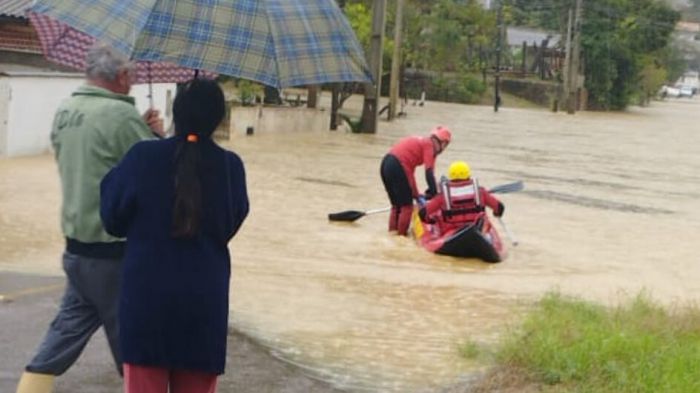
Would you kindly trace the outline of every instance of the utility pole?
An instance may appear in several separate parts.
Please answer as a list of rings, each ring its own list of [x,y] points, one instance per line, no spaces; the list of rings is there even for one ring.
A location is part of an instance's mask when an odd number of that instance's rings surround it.
[[[502,31],[503,18],[502,11],[502,3],[499,2],[497,13],[497,36],[496,59],[496,69],[495,73],[494,94],[494,112],[498,112],[499,107],[501,103],[500,90],[500,61],[501,57],[502,37],[503,36]]]
[[[399,82],[401,62],[402,30],[402,22],[403,16],[404,0],[396,0],[396,12],[394,36],[394,44],[391,68],[390,91],[390,104],[388,117],[390,121],[397,117],[397,108],[399,97]]]
[[[527,71],[527,42],[523,40],[521,52],[522,51],[521,72],[523,76],[525,76]]]
[[[376,133],[378,126],[378,108],[381,90],[382,68],[382,58],[386,8],[386,0],[374,0],[373,7],[372,29],[369,64],[375,84],[367,83],[364,85],[365,92],[362,115],[362,133]]]
[[[565,57],[562,78],[562,88],[560,100],[563,106],[568,107],[571,73],[571,54],[572,50],[571,43],[572,42],[571,38],[573,19],[573,9],[569,8],[568,14],[567,33],[565,43]]]
[[[580,58],[580,40],[582,21],[582,0],[576,0],[576,6],[573,31],[571,61],[569,68],[569,78],[568,82],[569,87],[567,103],[567,114],[574,114],[577,109],[578,97]]]

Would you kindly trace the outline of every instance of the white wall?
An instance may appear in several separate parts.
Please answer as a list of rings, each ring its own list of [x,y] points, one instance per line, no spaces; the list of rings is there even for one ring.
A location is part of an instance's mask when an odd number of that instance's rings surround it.
[[[269,107],[258,106],[254,107],[233,107],[230,118],[230,136],[245,135],[247,127],[254,127],[254,133],[297,132],[322,131],[328,131],[330,126],[330,113],[316,109],[293,107]]]
[[[75,74],[37,73],[26,73],[7,76],[0,76],[0,140],[0,156],[14,156],[38,154],[44,153],[50,150],[50,133],[55,111],[59,104],[65,99],[78,87],[84,83],[83,77]],[[166,127],[170,122],[170,114],[166,113],[168,90],[173,98],[175,93],[175,84],[153,84],[154,106],[160,110],[166,121]],[[148,90],[148,85],[136,85],[132,90],[132,95],[136,97],[137,107],[141,113],[150,105],[147,98]],[[2,97],[2,84],[9,86],[9,104],[4,103]],[[7,123],[4,132],[2,126],[3,106],[7,112],[6,119]]]
[[[13,156],[39,154],[48,151],[50,146],[50,132],[55,110],[61,101],[70,95],[82,82],[82,78],[70,77],[56,77],[52,78],[29,76],[11,76],[6,78],[9,84],[10,92],[8,115],[8,122],[6,134],[6,156]]]

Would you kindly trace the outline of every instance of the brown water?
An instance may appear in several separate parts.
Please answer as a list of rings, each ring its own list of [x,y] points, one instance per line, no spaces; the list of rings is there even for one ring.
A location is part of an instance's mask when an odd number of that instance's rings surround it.
[[[231,320],[234,326],[271,347],[279,357],[303,366],[316,375],[353,391],[427,391],[461,380],[481,366],[461,359],[457,347],[466,340],[491,344],[507,324],[516,321],[521,306],[552,289],[611,304],[644,288],[663,302],[696,300],[700,294],[700,266],[696,252],[700,238],[700,144],[698,100],[675,100],[621,114],[591,113],[567,114],[505,108],[495,115],[491,108],[430,103],[425,107],[408,107],[409,116],[394,123],[382,123],[378,135],[354,135],[341,132],[307,133],[262,132],[252,136],[234,136],[229,145],[245,159],[252,213],[232,245],[233,269]],[[443,174],[452,159],[466,159],[483,185],[491,186],[516,180],[525,181],[525,191],[501,196],[507,207],[504,219],[521,243],[505,262],[495,265],[428,254],[408,239],[386,234],[386,213],[364,217],[353,224],[329,223],[327,213],[350,209],[363,210],[385,207],[387,202],[378,173],[380,159],[392,143],[405,134],[424,133],[437,122],[451,126],[455,140],[438,161],[438,172]],[[56,170],[50,156],[0,160],[0,269],[61,274],[58,264],[61,242],[58,225],[59,192]]]

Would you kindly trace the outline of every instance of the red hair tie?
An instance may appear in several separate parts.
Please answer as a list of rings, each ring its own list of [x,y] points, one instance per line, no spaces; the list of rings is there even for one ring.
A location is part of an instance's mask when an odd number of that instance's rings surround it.
[[[199,138],[198,135],[194,134],[187,134],[186,138],[187,142],[195,143],[198,142]]]

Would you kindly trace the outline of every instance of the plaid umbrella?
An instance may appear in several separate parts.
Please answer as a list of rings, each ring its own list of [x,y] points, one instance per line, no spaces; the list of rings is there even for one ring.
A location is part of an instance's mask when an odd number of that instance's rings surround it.
[[[44,56],[49,60],[62,65],[79,70],[84,71],[86,67],[86,54],[95,42],[94,38],[48,16],[31,12],[29,16],[30,20],[38,34]],[[136,62],[134,83],[173,83],[190,81],[194,76],[196,71],[175,65],[171,63],[153,62]],[[212,74],[207,74],[206,77],[216,77]]]
[[[190,69],[199,69],[258,81],[270,86],[281,87],[332,82],[371,81],[371,74],[364,59],[362,50],[349,24],[334,0],[67,0],[37,0],[30,10],[47,15],[112,46],[138,60],[158,62],[171,62]]]

